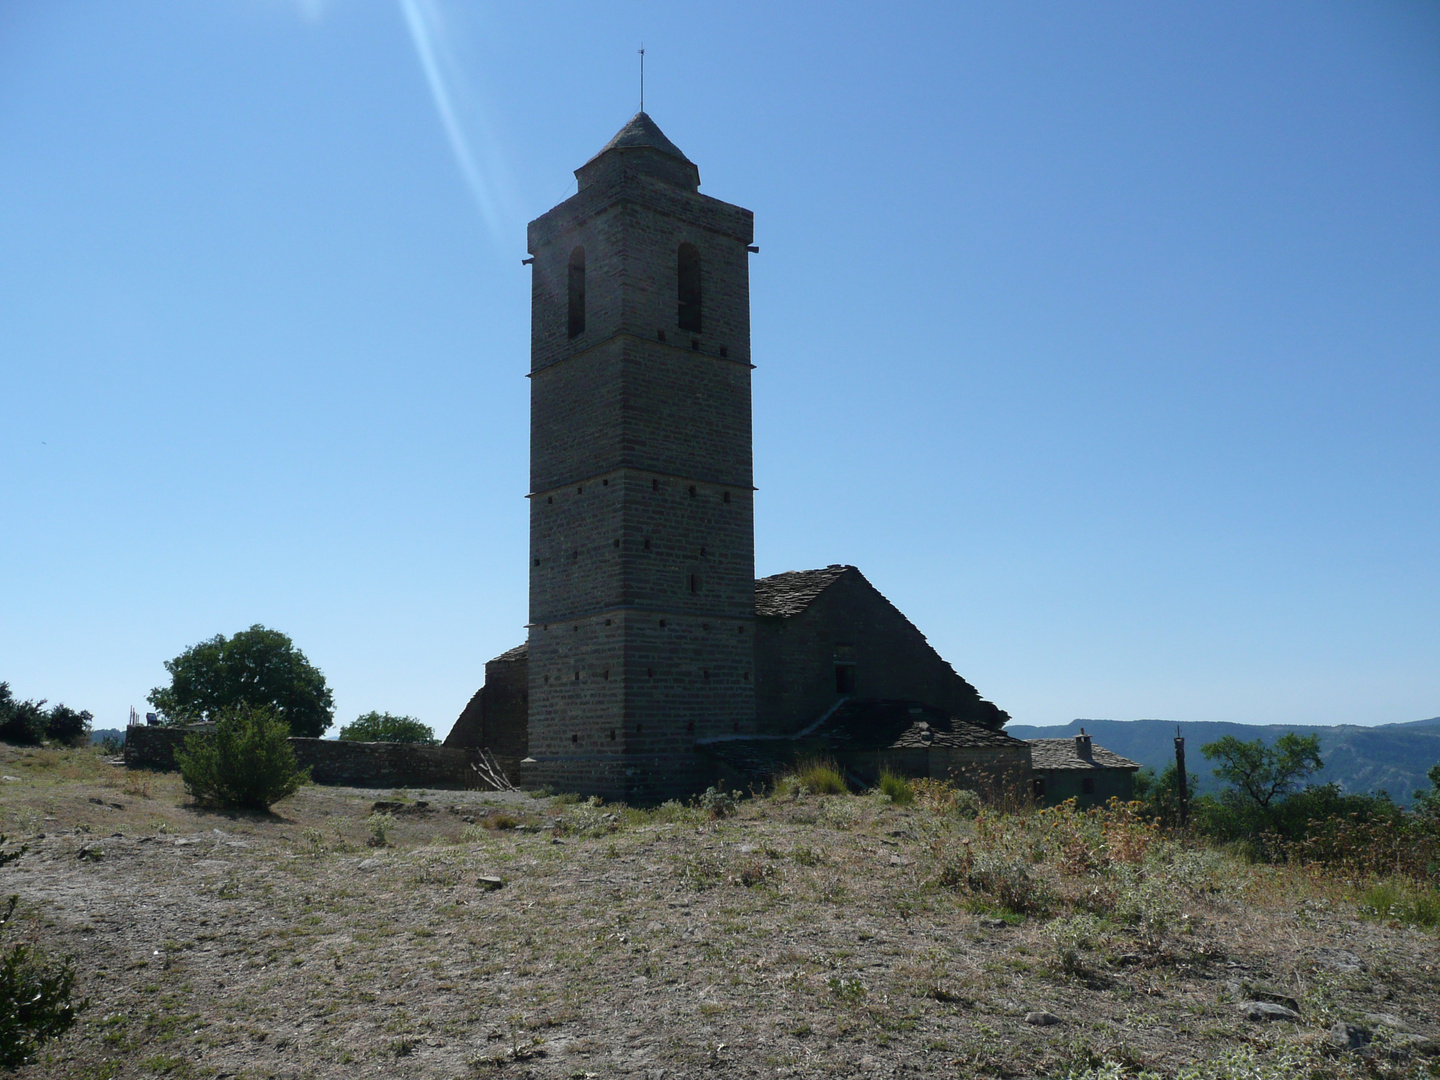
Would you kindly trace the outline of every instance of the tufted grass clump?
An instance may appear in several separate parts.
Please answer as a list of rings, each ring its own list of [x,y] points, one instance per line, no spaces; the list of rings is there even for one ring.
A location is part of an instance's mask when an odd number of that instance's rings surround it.
[[[915,792],[909,779],[886,768],[881,773],[879,784],[879,790],[889,798],[894,805],[911,805],[915,800]]]
[[[847,794],[849,789],[839,765],[833,759],[817,758],[803,761],[791,772],[781,777],[776,784],[776,794],[807,795]]]

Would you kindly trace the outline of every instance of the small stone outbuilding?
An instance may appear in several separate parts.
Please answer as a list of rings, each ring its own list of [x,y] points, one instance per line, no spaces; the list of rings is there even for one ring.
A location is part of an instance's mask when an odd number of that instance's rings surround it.
[[[1095,744],[1083,730],[1072,738],[1026,740],[1030,748],[1032,768],[1032,795],[1038,805],[1057,805],[1073,797],[1081,807],[1103,805],[1113,798],[1129,801],[1134,797],[1134,776],[1140,765]]]

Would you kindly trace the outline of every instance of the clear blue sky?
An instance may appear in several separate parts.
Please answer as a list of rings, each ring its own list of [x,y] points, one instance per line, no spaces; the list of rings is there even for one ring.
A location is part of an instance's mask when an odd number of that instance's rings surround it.
[[[572,173],[637,110],[637,45],[647,44],[646,110],[700,167],[704,192],[754,209],[760,254],[752,259],[758,573],[852,562],[906,612],[959,671],[1021,723],[1096,717],[1327,723],[1408,721],[1440,714],[1440,10],[1431,2],[836,4],[502,4],[441,0],[223,0],[128,3],[13,0],[0,6],[0,669],[19,696],[61,699],[115,726],[166,676],[161,663],[202,638],[259,622],[287,632],[330,679],[341,722],[371,708],[417,715],[443,733],[482,680],[484,660],[524,639],[526,555],[528,283],[524,224],[575,190]]]

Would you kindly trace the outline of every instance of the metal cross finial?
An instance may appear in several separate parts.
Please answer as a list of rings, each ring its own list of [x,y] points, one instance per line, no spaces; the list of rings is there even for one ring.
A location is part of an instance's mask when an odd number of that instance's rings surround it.
[[[645,49],[642,41],[640,49],[638,50],[640,58],[640,111],[644,113],[644,61]]]

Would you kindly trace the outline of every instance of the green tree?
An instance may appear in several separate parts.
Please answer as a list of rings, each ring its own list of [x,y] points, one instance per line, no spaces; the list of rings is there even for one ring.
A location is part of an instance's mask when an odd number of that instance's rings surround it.
[[[257,624],[227,639],[223,634],[199,643],[164,665],[171,676],[171,686],[153,689],[147,698],[171,723],[211,719],[219,712],[242,705],[267,708],[288,725],[291,735],[319,738],[333,719],[333,697],[320,670],[310,663],[287,635]]]
[[[0,741],[26,745],[37,745],[42,742],[46,731],[48,716],[44,708],[45,700],[35,701],[15,701],[8,684],[0,681]]]
[[[1165,828],[1179,826],[1181,818],[1181,806],[1179,773],[1175,763],[1171,761],[1159,777],[1155,776],[1153,769],[1146,767],[1137,772],[1134,783],[1134,798],[1145,806],[1146,812],[1157,818]],[[1193,804],[1198,786],[1198,775],[1187,772],[1187,792]]]
[[[241,704],[216,713],[214,733],[202,731],[189,735],[175,756],[187,791],[201,803],[265,810],[273,804],[295,793],[308,779],[308,770],[299,770],[286,725],[270,707]]]
[[[1427,776],[1432,786],[1428,789],[1419,789],[1413,793],[1413,805],[1416,813],[1431,822],[1440,825],[1440,764],[1436,764],[1428,771]]]
[[[1261,738],[1245,743],[1230,735],[1200,748],[1207,759],[1220,761],[1212,772],[1219,778],[1229,783],[1256,807],[1269,814],[1276,799],[1282,799],[1296,788],[1299,783],[1324,767],[1319,752],[1319,735],[1300,736],[1292,732],[1283,735],[1271,746],[1266,746]]]
[[[415,743],[433,745],[438,742],[431,728],[415,718],[371,711],[359,717],[352,723],[341,728],[338,739],[349,741]]]

